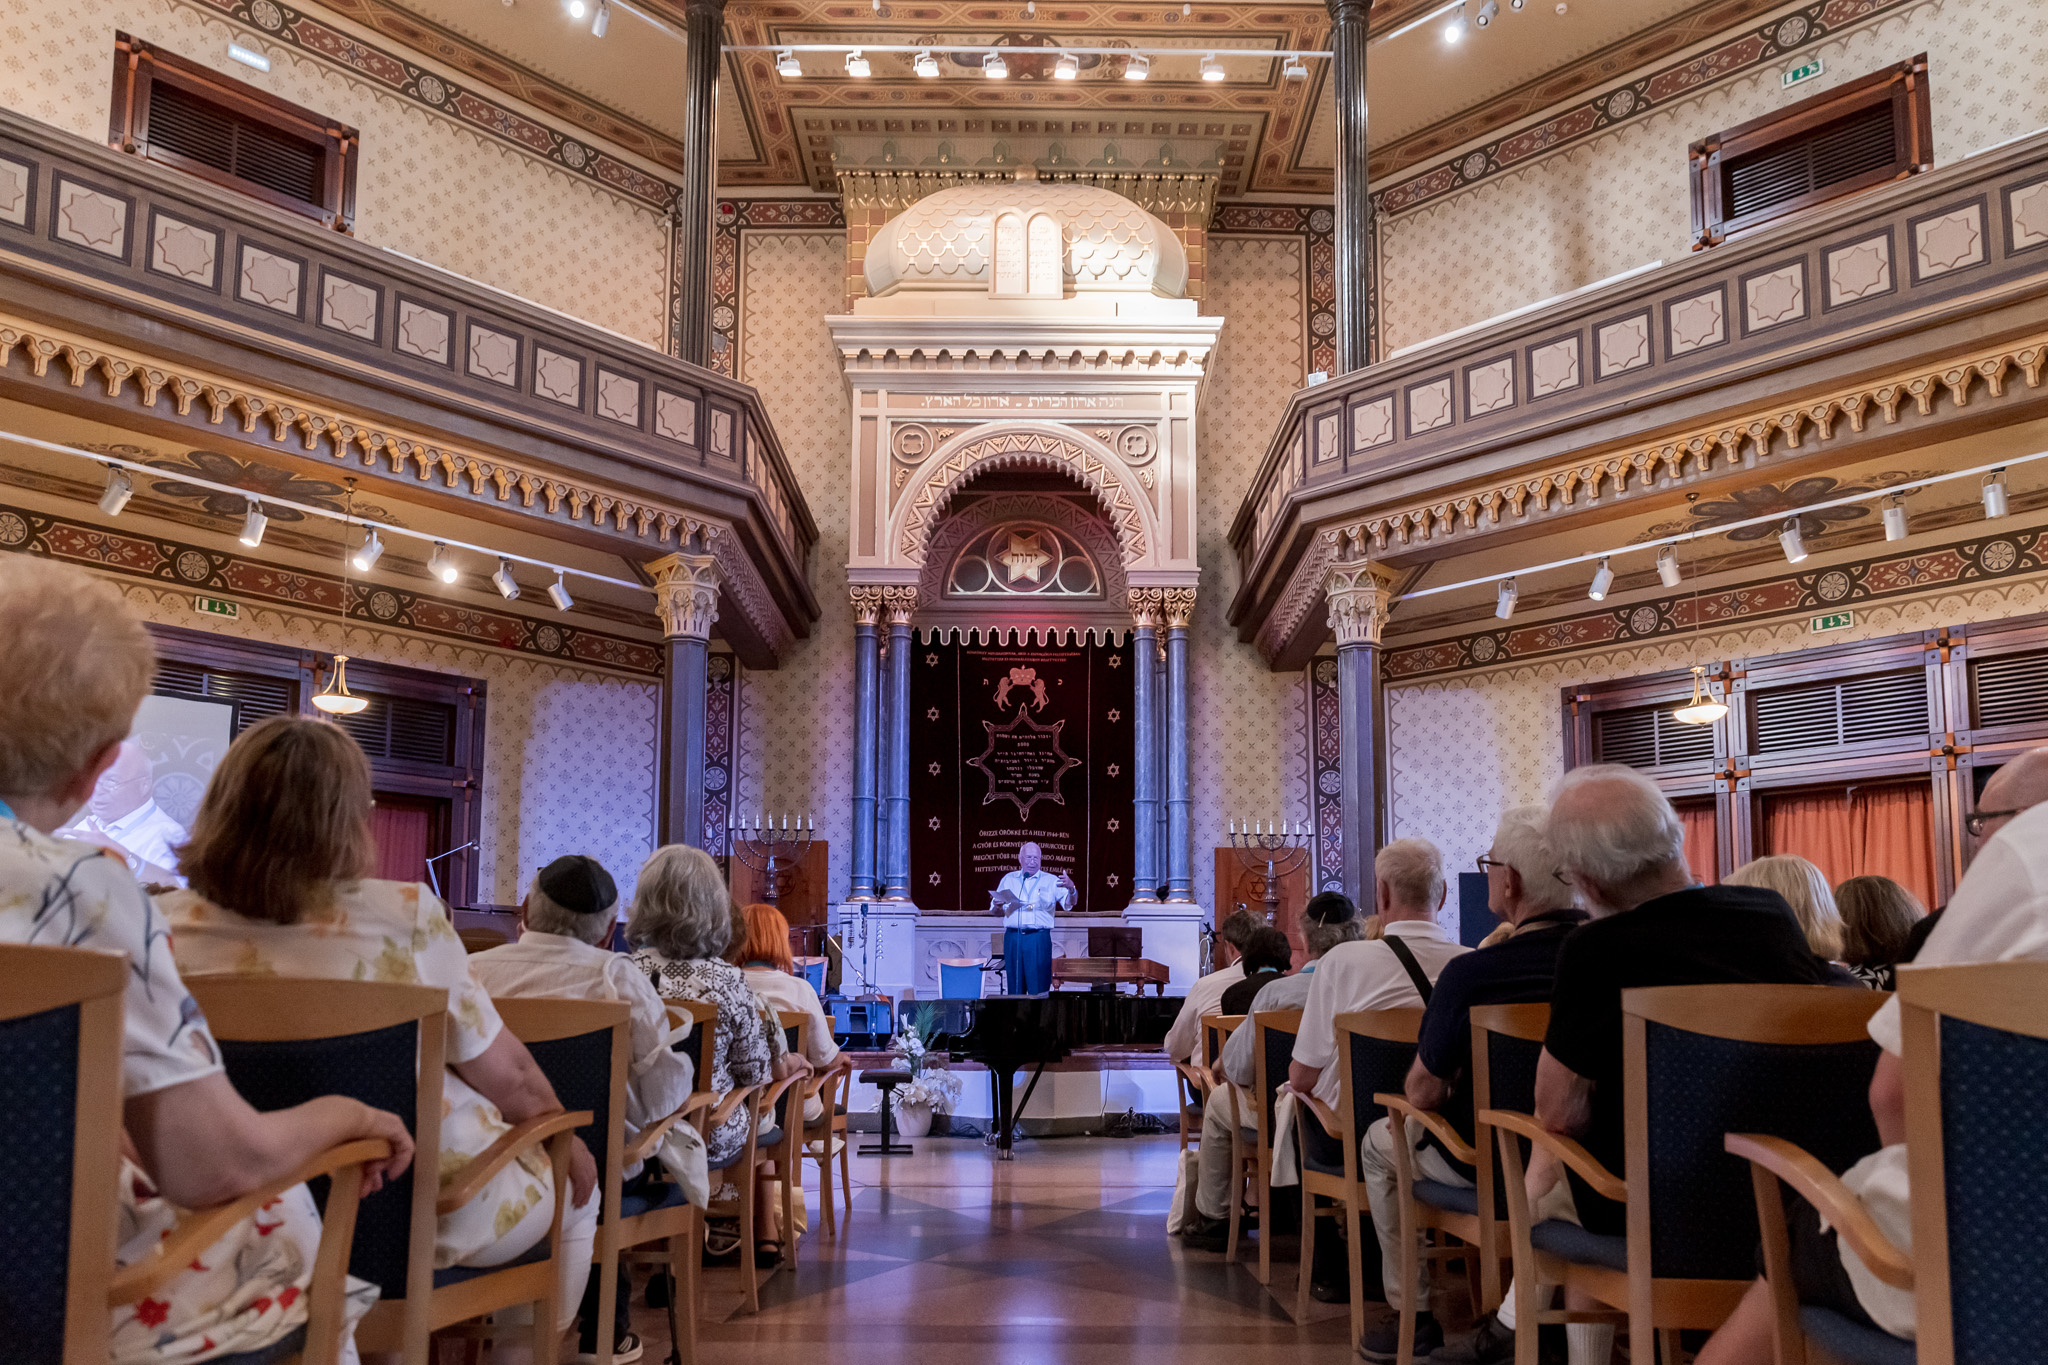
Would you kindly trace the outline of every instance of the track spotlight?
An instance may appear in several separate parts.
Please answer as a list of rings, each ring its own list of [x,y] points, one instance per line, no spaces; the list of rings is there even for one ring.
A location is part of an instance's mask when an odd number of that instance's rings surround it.
[[[491,581],[506,601],[517,600],[520,595],[520,587],[511,574],[509,561],[501,557],[497,568],[491,577]]]
[[[109,465],[107,483],[98,504],[101,511],[110,516],[118,515],[125,507],[132,496],[133,489],[132,482],[125,470]]]
[[[1886,501],[1882,511],[1885,539],[1889,541],[1899,541],[1907,538],[1909,531],[1907,514],[1902,500],[1896,495]]]
[[[593,36],[600,39],[604,38],[608,30],[610,9],[608,0],[599,0],[591,30]]]
[[[367,572],[383,553],[384,547],[374,528],[370,528],[367,533],[364,543],[351,557],[351,563],[357,571]]]
[[[1527,0],[1509,0],[1509,6],[1511,10],[1518,12],[1524,9]]]
[[[1477,27],[1482,28],[1488,27],[1498,15],[1499,9],[1497,0],[1484,0],[1476,12],[1473,21]]]
[[[1805,560],[1808,556],[1808,551],[1804,545],[1797,516],[1786,519],[1782,525],[1779,538],[1788,562],[1796,564]]]
[[[1595,601],[1603,601],[1612,587],[1614,576],[1607,558],[1603,556],[1589,588],[1588,597]]]
[[[1498,587],[1496,617],[1503,620],[1508,619],[1513,615],[1518,599],[1518,591],[1515,578],[1510,577],[1501,581]]]
[[[999,52],[992,51],[984,55],[983,72],[985,77],[991,79],[1005,79],[1008,74],[1007,63]]]
[[[1283,79],[1290,80],[1305,80],[1309,72],[1306,65],[1298,55],[1291,55],[1283,61],[1282,75]]]
[[[1078,77],[1080,69],[1079,59],[1075,54],[1063,53],[1057,59],[1053,74],[1055,79],[1071,81]]]
[[[1466,21],[1463,5],[1460,5],[1443,30],[1444,42],[1451,44],[1456,44],[1462,41],[1465,35]]]
[[[1132,55],[1127,61],[1124,71],[1124,79],[1132,81],[1143,81],[1149,78],[1150,57],[1142,55]]]
[[[1227,78],[1221,61],[1213,55],[1208,55],[1203,58],[1200,64],[1200,78],[1206,82],[1220,82]]]
[[[1657,569],[1660,580],[1665,587],[1670,588],[1678,587],[1682,580],[1682,573],[1674,545],[1665,545],[1660,552],[1657,561]]]
[[[928,50],[920,50],[914,55],[913,62],[915,73],[918,77],[927,79],[936,78],[940,75],[940,68],[933,54]]]
[[[566,0],[566,8],[571,18],[579,21],[583,19],[589,11],[585,0]]]
[[[847,53],[845,59],[845,70],[850,77],[864,79],[871,75],[871,64],[861,51],[857,49]]]
[[[431,574],[445,584],[454,584],[459,576],[459,571],[448,552],[446,545],[441,542],[436,542],[428,566]]]
[[[778,51],[776,55],[776,68],[779,75],[787,79],[794,79],[803,76],[802,66],[793,50],[786,48]]]
[[[568,611],[573,605],[573,600],[563,581],[562,571],[558,570],[556,582],[548,588],[548,595],[553,605],[560,611]]]
[[[239,537],[241,543],[248,547],[255,548],[261,544],[268,521],[267,516],[261,511],[258,503],[252,499],[248,501],[243,527]]]
[[[1986,476],[1983,482],[1981,493],[1986,519],[1997,519],[2005,517],[2009,510],[2007,489],[2004,479],[2004,468],[1999,467]]]

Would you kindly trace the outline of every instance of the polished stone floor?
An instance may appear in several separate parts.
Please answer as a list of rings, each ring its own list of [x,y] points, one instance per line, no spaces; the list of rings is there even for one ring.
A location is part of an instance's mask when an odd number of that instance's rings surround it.
[[[836,1237],[825,1236],[811,1191],[811,1233],[803,1239],[799,1266],[767,1279],[758,1317],[744,1313],[737,1270],[706,1271],[699,1329],[701,1359],[728,1365],[829,1358],[836,1365],[1143,1364],[1240,1365],[1247,1361],[1351,1362],[1345,1308],[1315,1304],[1306,1327],[1293,1323],[1294,1269],[1277,1265],[1270,1293],[1245,1265],[1228,1266],[1220,1256],[1186,1252],[1163,1231],[1175,1173],[1177,1142],[1168,1138],[1070,1138],[1020,1142],[1015,1161],[999,1165],[980,1141],[921,1140],[913,1157],[854,1159],[855,1205]],[[648,1341],[647,1365],[667,1357],[665,1315],[636,1301],[634,1325]]]

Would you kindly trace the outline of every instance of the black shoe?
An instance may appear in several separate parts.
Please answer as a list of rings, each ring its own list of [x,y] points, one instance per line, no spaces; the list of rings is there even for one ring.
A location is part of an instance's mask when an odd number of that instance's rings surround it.
[[[645,1289],[645,1303],[649,1308],[658,1309],[666,1307],[670,1297],[670,1291],[674,1277],[665,1271],[659,1271],[650,1277]]]
[[[1181,1235],[1184,1244],[1194,1250],[1220,1253],[1226,1249],[1228,1244],[1228,1220],[1220,1218],[1211,1218],[1197,1213],[1192,1221],[1184,1223]]]
[[[1329,1280],[1325,1279],[1312,1279],[1309,1288],[1310,1297],[1319,1302],[1335,1304],[1348,1304],[1350,1300],[1350,1291],[1348,1279]]]
[[[1359,1355],[1374,1365],[1392,1365],[1398,1358],[1399,1320],[1398,1315],[1376,1328],[1369,1328],[1358,1344]],[[1414,1339],[1414,1356],[1418,1359],[1426,1359],[1443,1344],[1442,1330],[1432,1313],[1417,1314]]]
[[[1488,1313],[1479,1320],[1472,1332],[1452,1343],[1444,1346],[1428,1358],[1430,1365],[1511,1365],[1515,1354],[1515,1333],[1501,1324],[1493,1313]]]

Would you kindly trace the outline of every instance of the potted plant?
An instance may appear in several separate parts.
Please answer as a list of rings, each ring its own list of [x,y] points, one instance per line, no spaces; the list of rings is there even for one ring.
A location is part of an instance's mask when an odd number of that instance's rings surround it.
[[[911,1075],[911,1081],[895,1090],[895,1122],[898,1133],[907,1138],[923,1137],[929,1134],[935,1110],[956,1102],[961,1090],[961,1080],[933,1058],[928,1045],[935,1026],[936,1007],[926,1003],[900,1017],[900,1031],[892,1041],[891,1050]]]

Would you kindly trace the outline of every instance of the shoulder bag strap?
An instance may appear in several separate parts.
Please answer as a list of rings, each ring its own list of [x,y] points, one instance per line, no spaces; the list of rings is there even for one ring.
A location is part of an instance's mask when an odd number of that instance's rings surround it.
[[[1433,985],[1423,971],[1409,946],[1399,936],[1387,934],[1382,940],[1391,950],[1406,970],[1425,1006],[1430,1002]]]

